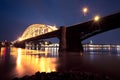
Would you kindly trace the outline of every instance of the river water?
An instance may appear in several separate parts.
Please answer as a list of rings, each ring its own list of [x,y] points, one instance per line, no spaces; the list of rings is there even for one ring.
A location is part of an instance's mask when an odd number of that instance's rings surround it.
[[[4,47],[0,48],[0,80],[10,80],[14,78],[15,77],[21,77],[27,75],[32,75],[36,73],[34,72],[38,72],[37,71],[49,73],[50,72],[68,71],[74,71],[89,72],[96,73],[94,74],[106,75],[114,79],[120,79],[120,46],[119,46],[115,49],[114,49],[106,51],[85,51],[84,53],[76,52],[63,52],[59,53],[58,50],[58,48],[45,49],[45,51],[41,50],[31,50],[18,48],[12,47]]]

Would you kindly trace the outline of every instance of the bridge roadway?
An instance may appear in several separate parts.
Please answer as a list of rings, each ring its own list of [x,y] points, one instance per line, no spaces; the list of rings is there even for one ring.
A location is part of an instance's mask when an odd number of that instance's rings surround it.
[[[76,51],[74,52],[79,51],[83,51],[83,48],[81,42],[82,41],[90,37],[101,33],[107,31],[118,28],[120,28],[120,13],[116,13],[116,14],[111,15],[101,18],[100,19],[98,22],[96,22],[93,20],[91,20],[87,22],[75,25],[64,27],[66,26],[59,27],[61,28],[55,31],[51,32],[41,35],[34,37],[18,42],[17,41],[14,45],[16,46],[25,45],[25,42],[34,41],[42,39],[45,39],[57,37],[60,40],[59,45],[60,45],[59,47],[59,51],[71,51],[73,52]]]

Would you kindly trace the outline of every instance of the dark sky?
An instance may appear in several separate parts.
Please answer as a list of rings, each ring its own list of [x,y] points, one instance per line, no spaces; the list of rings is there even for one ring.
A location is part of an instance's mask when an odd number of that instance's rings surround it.
[[[43,24],[54,25],[59,26],[57,27],[64,26],[68,26],[84,22],[90,20],[97,14],[98,14],[103,17],[104,16],[120,12],[120,0],[0,0],[0,41],[6,40],[11,41],[12,41],[18,38],[24,31],[29,25],[37,23]],[[93,37],[89,39],[84,41],[85,42],[90,41],[88,40],[93,40],[93,42],[98,43],[120,43],[120,29],[116,29]],[[89,8],[89,12],[87,13],[85,17],[83,16],[82,9],[85,6]]]

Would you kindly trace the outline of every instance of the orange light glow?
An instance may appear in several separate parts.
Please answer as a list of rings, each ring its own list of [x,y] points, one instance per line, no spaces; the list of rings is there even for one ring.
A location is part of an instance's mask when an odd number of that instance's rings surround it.
[[[5,56],[6,52],[6,48],[4,47],[2,47],[0,52],[1,56]]]
[[[82,11],[83,11],[84,17],[88,11],[88,8],[86,7],[84,7]]]
[[[89,10],[87,8],[83,8],[83,12],[85,13]]]
[[[21,36],[18,40],[18,41],[22,41],[22,40]]]
[[[24,71],[24,70],[21,60],[22,62],[22,54],[21,56],[22,52],[22,49],[20,48],[18,48],[18,51],[16,65],[17,63],[16,69],[19,74],[19,76],[23,76],[22,75]]]
[[[99,21],[100,20],[100,16],[98,15],[97,15],[94,17],[94,21]]]
[[[25,49],[17,48],[18,52],[17,56],[15,53],[14,57],[17,57],[16,65],[17,63],[16,69],[17,73],[19,73],[18,77],[19,76],[23,76],[24,72],[26,72],[26,74],[33,74],[37,71],[49,73],[50,72],[56,71],[56,66],[57,66],[54,62],[58,59],[54,58],[49,58],[46,56],[42,56],[41,58],[39,55],[43,55],[47,55],[47,53],[44,54],[43,51],[41,54],[41,51],[38,51],[38,53],[40,54],[38,55],[25,55],[26,53],[26,50]],[[37,51],[35,50],[29,50],[31,51],[27,52],[27,54],[35,54]],[[11,49],[14,50],[16,49]]]

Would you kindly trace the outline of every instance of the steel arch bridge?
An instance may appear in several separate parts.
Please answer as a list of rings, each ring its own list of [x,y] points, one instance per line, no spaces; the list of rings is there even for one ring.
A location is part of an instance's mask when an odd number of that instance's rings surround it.
[[[25,30],[22,35],[19,39],[19,41],[20,41],[34,37],[44,34],[50,32],[57,30],[59,29],[55,26],[53,26],[42,24],[33,24],[29,26],[25,29]]]
[[[79,52],[83,51],[83,47],[81,43],[81,41],[82,41],[88,38],[103,32],[118,28],[120,28],[120,12],[118,13],[117,13],[103,17],[99,20],[101,21],[96,22],[93,20],[91,20],[87,22],[71,26],[66,27],[62,26],[61,25],[60,29],[44,34],[34,37],[20,41],[16,41],[16,43],[12,44],[16,47],[22,47],[22,45],[24,49],[25,43],[25,42],[34,41],[40,40],[41,39],[45,39],[57,37],[59,40],[59,51],[73,51],[71,52],[77,51],[81,51]]]

